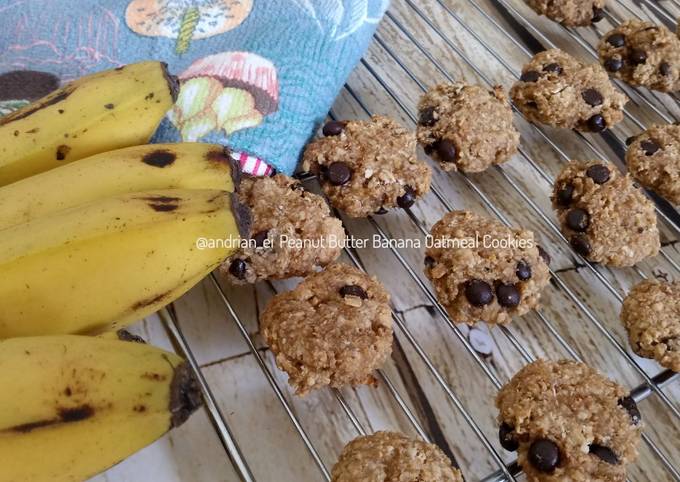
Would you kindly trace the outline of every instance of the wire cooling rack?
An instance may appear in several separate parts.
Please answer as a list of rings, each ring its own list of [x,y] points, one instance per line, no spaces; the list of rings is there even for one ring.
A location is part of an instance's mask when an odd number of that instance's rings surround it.
[[[642,437],[640,460],[631,468],[629,480],[680,481],[680,410],[677,399],[677,375],[635,355],[630,350],[616,318],[627,286],[651,276],[680,278],[679,256],[675,246],[680,236],[680,215],[671,205],[649,192],[657,208],[663,248],[656,258],[629,269],[613,271],[590,263],[572,250],[557,225],[549,204],[549,189],[560,167],[571,159],[610,159],[624,169],[625,139],[654,123],[677,123],[680,113],[677,96],[636,89],[615,81],[629,97],[624,123],[599,135],[559,131],[529,124],[515,108],[516,121],[522,133],[522,146],[514,160],[481,175],[445,174],[434,165],[433,187],[421,211],[419,203],[406,210],[360,220],[342,219],[349,233],[388,241],[408,231],[425,236],[437,218],[430,213],[464,208],[485,211],[507,225],[524,225],[552,242],[543,246],[553,256],[552,281],[541,308],[507,326],[495,327],[491,332],[498,357],[474,341],[469,328],[450,319],[422,273],[422,255],[389,246],[374,269],[367,269],[361,250],[345,249],[345,260],[360,269],[400,278],[398,291],[416,292],[431,316],[424,323],[438,324],[456,347],[455,357],[468,357],[464,370],[444,364],[420,332],[425,326],[407,321],[403,310],[393,309],[396,355],[404,357],[418,375],[432,380],[427,389],[438,394],[412,393],[423,389],[405,382],[400,371],[379,369],[380,390],[384,390],[405,423],[401,429],[440,445],[469,480],[506,481],[522,479],[521,471],[512,454],[504,451],[498,442],[493,418],[481,418],[478,405],[493,406],[493,394],[518,368],[540,356],[552,358],[566,357],[585,361],[633,388],[631,393],[643,411],[647,427]],[[522,64],[541,49],[559,47],[583,59],[596,61],[595,43],[608,30],[627,18],[645,18],[675,30],[675,17],[680,14],[680,0],[609,0],[604,20],[591,28],[565,28],[536,15],[519,0],[394,0],[368,52],[345,87],[328,117],[353,118],[384,114],[399,118],[406,125],[414,129],[418,96],[437,82],[463,80],[490,86],[499,82],[507,88],[519,77]],[[310,424],[323,425],[327,420],[308,421],[279,375],[249,327],[254,325],[234,306],[237,302],[214,273],[208,280],[252,355],[286,416],[319,470],[314,480],[329,480],[332,463],[319,447],[319,437],[310,434]],[[277,474],[255,478],[249,464],[253,454],[244,453],[192,351],[191,344],[182,332],[176,312],[171,308],[160,313],[172,340],[198,373],[212,423],[237,474],[245,481],[280,480]],[[353,432],[349,438],[373,431],[371,419],[358,409],[356,390],[332,390],[332,396]],[[458,426],[442,426],[432,423],[443,410],[453,410]],[[467,392],[477,392],[477,385],[488,385],[491,395],[477,400]],[[438,408],[428,405],[428,398],[442,399],[445,406]],[[315,190],[315,178],[302,176],[307,186]],[[581,330],[591,333],[587,343],[578,334]],[[272,293],[283,288],[269,284]],[[229,408],[238,416],[239,406]]]

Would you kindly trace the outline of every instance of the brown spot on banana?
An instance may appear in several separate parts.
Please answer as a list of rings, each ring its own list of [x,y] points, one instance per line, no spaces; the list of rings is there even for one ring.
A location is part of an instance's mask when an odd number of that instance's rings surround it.
[[[168,296],[172,292],[166,292],[156,296],[139,301],[132,305],[132,311],[136,311],[140,309],[160,302]]]
[[[154,167],[164,168],[174,163],[176,159],[176,155],[170,151],[164,150],[158,149],[160,150],[153,151],[143,156],[142,161],[144,163]]]
[[[199,383],[189,364],[185,361],[178,365],[175,369],[170,389],[170,399],[169,410],[171,414],[171,428],[177,427],[186,421],[192,413],[202,406],[203,402]]]
[[[56,154],[56,160],[60,161],[65,159],[68,154],[71,150],[71,148],[67,145],[60,145],[57,147]]]
[[[89,405],[80,405],[82,406],[67,408],[58,408],[58,417],[53,419],[38,421],[15,426],[3,431],[5,432],[11,431],[14,432],[27,433],[37,429],[64,423],[73,423],[87,419],[93,416],[96,411]]]
[[[104,106],[107,110],[111,110],[115,108],[114,104],[110,103],[106,104]]]
[[[0,118],[0,126],[2,126],[27,117],[38,111],[61,102],[70,96],[76,89],[74,85],[69,84],[48,96],[12,113]]]
[[[234,159],[231,155],[231,150],[227,147],[223,145],[222,149],[212,149],[206,153],[205,158],[209,162],[221,165],[227,165],[230,167],[230,171],[235,192],[238,192],[238,188],[241,180],[241,170],[239,162]]]

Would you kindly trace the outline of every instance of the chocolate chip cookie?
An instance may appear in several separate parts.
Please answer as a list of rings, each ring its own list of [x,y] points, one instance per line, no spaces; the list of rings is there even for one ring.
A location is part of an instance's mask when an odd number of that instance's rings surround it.
[[[420,100],[417,134],[418,141],[424,148],[427,154],[437,160],[442,168],[447,171],[482,172],[492,165],[504,162],[517,152],[520,136],[513,124],[512,110],[507,96],[499,85],[490,90],[477,85],[468,85],[461,83],[438,85],[429,90]]]
[[[223,263],[222,270],[233,283],[251,283],[266,279],[280,279],[309,274],[317,267],[324,266],[336,259],[341,252],[345,236],[341,221],[331,215],[328,206],[322,197],[305,190],[299,182],[280,173],[272,177],[244,177],[240,183],[239,200],[251,209],[250,240]]]
[[[300,396],[314,389],[329,385],[333,387],[361,384],[375,384],[372,372],[383,364],[391,352],[393,330],[388,294],[378,280],[344,264],[336,263],[328,266],[324,271],[310,275],[293,290],[276,296],[270,301],[261,316],[261,326],[265,338],[275,356],[277,366],[288,374],[290,383]]]
[[[615,88],[604,69],[598,64],[586,64],[557,48],[537,53],[522,70],[521,79],[511,88],[511,96],[515,104],[530,121],[562,128],[575,128],[582,131],[600,132],[621,121],[623,117],[623,109],[627,100],[626,96]]]
[[[659,233],[657,226],[654,205],[631,180],[630,176],[622,174],[613,164],[603,161],[574,161],[566,165],[556,180],[552,196],[552,203],[560,222],[562,231],[575,251],[591,261],[617,267],[632,266],[643,259],[657,254],[660,247]]]
[[[416,143],[414,133],[408,131],[389,118],[381,116],[373,116],[369,121],[332,121],[323,127],[324,137],[311,142],[303,154],[303,168],[318,175],[323,190],[334,206],[352,217],[363,217],[396,206],[408,208],[429,190],[431,175],[430,168],[416,157]]]
[[[525,0],[528,5],[537,13],[546,16],[552,20],[560,23],[566,26],[586,26],[604,19],[604,12],[605,0]]]
[[[358,437],[345,446],[338,461],[332,469],[331,482],[464,482],[458,469],[453,468],[449,459],[436,445],[409,438],[401,434],[392,432],[377,432],[371,435]]]
[[[645,187],[656,192],[674,204],[680,204],[680,125],[656,125],[631,139],[626,155],[626,159],[630,174]]]
[[[472,324],[478,321],[501,324],[509,322],[514,315],[522,315],[538,306],[541,291],[549,280],[549,271],[545,256],[536,243],[532,231],[508,228],[499,222],[465,211],[451,211],[433,226],[425,260],[425,273],[432,282],[438,298],[454,322]]]
[[[664,26],[640,20],[628,20],[603,36],[598,47],[598,52],[601,63],[611,74],[632,85],[645,86],[651,89],[667,92],[680,90],[680,39],[672,32]]]
[[[556,362],[539,360],[524,367],[499,391],[495,402],[499,410],[500,443],[506,450],[518,452],[518,461],[530,482],[621,482],[625,480],[626,466],[637,458],[637,448],[640,437],[640,414],[634,401],[620,385],[606,378],[583,363],[565,360]]]
[[[641,357],[656,359],[659,364],[676,372],[680,372],[680,282],[667,282],[647,280],[636,285],[625,298],[620,317],[628,332],[631,348]]]

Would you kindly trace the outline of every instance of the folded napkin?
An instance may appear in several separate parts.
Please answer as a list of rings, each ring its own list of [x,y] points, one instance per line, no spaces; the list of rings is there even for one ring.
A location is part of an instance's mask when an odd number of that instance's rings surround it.
[[[325,115],[352,68],[364,52],[376,26],[387,7],[387,0],[13,0],[0,5],[0,115],[42,96],[61,83],[83,75],[137,61],[153,59],[165,61],[181,81],[179,98],[154,135],[153,142],[202,141],[229,145],[246,171],[256,174],[270,174],[273,168],[289,174],[293,172],[303,147]]]

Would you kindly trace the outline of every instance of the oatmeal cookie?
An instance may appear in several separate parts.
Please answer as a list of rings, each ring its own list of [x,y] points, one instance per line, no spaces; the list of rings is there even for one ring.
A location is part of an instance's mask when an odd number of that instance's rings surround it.
[[[539,360],[524,367],[499,391],[496,399],[499,415],[501,445],[507,450],[518,451],[518,460],[530,482],[621,482],[625,481],[626,465],[637,459],[637,448],[640,437],[640,414],[634,401],[621,386],[603,376],[583,363],[565,360],[555,362]]]
[[[552,197],[552,203],[560,222],[562,231],[575,251],[591,261],[618,267],[632,266],[643,259],[657,254],[660,247],[659,232],[657,226],[654,205],[631,180],[630,176],[622,174],[613,164],[603,161],[571,161],[562,171],[555,181]]]
[[[537,13],[546,16],[552,20],[560,23],[566,26],[586,26],[604,19],[604,14],[605,0],[525,0],[528,5]]]
[[[371,435],[358,437],[345,446],[338,461],[332,469],[331,482],[464,482],[458,469],[452,467],[450,460],[436,445],[409,438],[401,434],[392,432],[377,432]]]
[[[513,315],[522,315],[539,305],[540,291],[549,282],[549,271],[545,255],[535,242],[533,232],[526,230],[508,228],[499,222],[465,211],[448,212],[431,230],[432,242],[426,252],[425,273],[432,282],[439,300],[455,322],[473,324],[480,320],[489,323],[508,323]]]
[[[416,136],[387,117],[373,116],[369,121],[335,121],[327,123],[323,129],[324,137],[311,142],[303,154],[303,168],[318,175],[323,190],[334,206],[352,217],[364,217],[377,212],[382,213],[387,208],[398,206],[407,209],[430,189],[431,169],[416,157]]]
[[[299,395],[303,395],[313,389],[329,385],[338,388],[346,385],[375,384],[372,372],[383,364],[391,352],[393,332],[389,296],[378,280],[344,264],[336,263],[328,266],[324,271],[310,275],[293,290],[276,296],[268,304],[261,317],[261,326],[265,338],[275,356],[277,366],[288,374],[290,383]]]
[[[645,86],[651,89],[667,92],[672,92],[680,89],[680,39],[666,27],[639,20],[628,20],[603,36],[598,47],[600,62],[613,75],[632,85],[639,86]]]
[[[645,280],[635,286],[625,298],[620,317],[628,332],[631,348],[641,357],[656,359],[659,364],[676,372],[680,372],[680,282],[666,282]]]
[[[424,148],[427,154],[436,159],[445,171],[458,170],[465,172],[482,172],[492,165],[505,162],[517,151],[520,136],[513,124],[513,114],[508,98],[500,86],[495,86],[491,91],[480,86],[456,83],[438,85],[429,90],[420,100],[417,134],[418,141]]]
[[[631,175],[645,187],[656,192],[674,204],[680,204],[680,125],[656,125],[631,139],[626,156],[629,171]]]
[[[305,190],[299,182],[280,173],[272,177],[243,177],[239,191],[239,200],[251,209],[250,242],[238,250],[223,263],[222,270],[233,283],[251,283],[266,279],[280,279],[309,274],[315,267],[324,266],[333,261],[339,256],[345,236],[341,221],[331,215],[328,206],[322,197]],[[308,241],[307,246],[299,246],[293,241]]]
[[[523,67],[521,78],[511,89],[511,96],[516,106],[530,121],[563,128],[575,128],[582,131],[600,132],[623,120],[623,107],[627,100],[626,96],[615,88],[604,69],[600,65],[583,63],[570,55],[558,49],[542,51],[534,56],[530,62]]]

